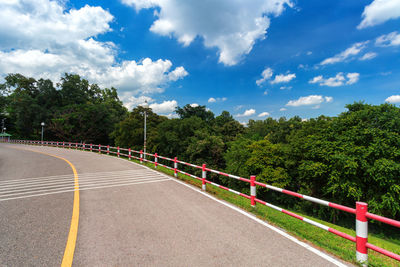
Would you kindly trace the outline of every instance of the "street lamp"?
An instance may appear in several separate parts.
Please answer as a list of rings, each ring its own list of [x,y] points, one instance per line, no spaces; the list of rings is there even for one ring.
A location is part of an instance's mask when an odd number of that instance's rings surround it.
[[[146,122],[147,118],[147,110],[149,107],[148,102],[147,104],[147,99],[142,107],[146,110],[144,110],[144,159],[146,159],[146,128],[147,120]]]
[[[43,145],[43,135],[45,123],[43,121],[41,124],[42,128],[41,137],[41,141]]]

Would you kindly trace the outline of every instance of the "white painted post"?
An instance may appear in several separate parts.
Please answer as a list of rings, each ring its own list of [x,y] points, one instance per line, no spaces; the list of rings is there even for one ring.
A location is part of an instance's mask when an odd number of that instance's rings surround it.
[[[358,262],[364,266],[367,266],[368,262],[368,249],[366,245],[368,241],[368,221],[366,217],[366,215],[368,208],[368,204],[363,202],[356,202],[356,258]]]
[[[203,164],[202,167],[202,190],[205,191],[206,191],[206,181],[205,183],[206,177],[206,164]]]

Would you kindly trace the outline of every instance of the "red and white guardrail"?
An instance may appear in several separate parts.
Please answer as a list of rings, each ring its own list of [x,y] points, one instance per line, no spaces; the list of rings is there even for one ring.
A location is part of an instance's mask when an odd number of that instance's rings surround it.
[[[257,182],[255,176],[251,176],[249,179],[207,168],[205,163],[201,166],[178,160],[176,156],[174,159],[168,157],[160,156],[156,153],[152,154],[125,148],[81,143],[61,142],[14,140],[9,142],[16,143],[53,146],[72,149],[78,149],[87,150],[93,152],[112,154],[126,157],[130,160],[135,159],[141,163],[146,162],[152,163],[155,167],[160,166],[174,171],[174,176],[177,177],[178,173],[185,175],[198,180],[202,181],[202,190],[206,191],[206,185],[209,184],[243,197],[249,199],[251,206],[255,208],[257,203],[264,205],[307,223],[346,239],[356,243],[356,257],[357,261],[363,264],[367,264],[368,260],[368,249],[370,249],[399,261],[400,261],[400,255],[394,253],[368,243],[368,219],[372,219],[400,228],[400,221],[395,220],[374,214],[368,212],[368,207],[367,203],[361,202],[356,202],[356,209],[324,200],[301,194],[295,192],[259,182]],[[351,213],[356,215],[356,237],[352,236],[329,227],[313,220],[309,219],[256,198],[256,186],[262,187],[305,200],[325,206]],[[207,172],[208,172],[246,182],[250,184],[250,196],[229,188],[207,180]],[[178,164],[195,168],[201,170],[202,176],[201,178],[178,169]],[[159,159],[165,160],[173,163],[173,167],[159,163]],[[146,158],[146,156],[154,158],[154,162]],[[132,155],[137,154],[137,156]]]

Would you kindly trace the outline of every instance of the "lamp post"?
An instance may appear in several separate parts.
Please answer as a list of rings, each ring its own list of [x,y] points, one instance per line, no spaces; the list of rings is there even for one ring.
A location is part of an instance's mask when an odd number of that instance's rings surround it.
[[[42,128],[41,135],[41,141],[43,145],[43,135],[45,123],[43,121],[41,124]]]
[[[147,110],[149,107],[148,102],[147,104],[147,100],[146,99],[144,106],[143,104],[144,112],[144,159],[146,159],[146,130],[147,124],[146,126],[147,122]]]

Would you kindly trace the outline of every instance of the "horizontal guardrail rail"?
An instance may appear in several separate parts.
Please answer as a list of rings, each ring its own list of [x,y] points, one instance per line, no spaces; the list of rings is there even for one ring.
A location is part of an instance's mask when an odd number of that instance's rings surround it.
[[[369,243],[368,242],[368,219],[375,220],[400,228],[400,221],[395,220],[368,212],[368,207],[367,203],[359,202],[356,203],[356,209],[331,202],[270,185],[256,181],[256,177],[252,175],[249,179],[207,168],[205,163],[201,166],[178,160],[177,157],[173,158],[164,157],[157,154],[145,153],[142,150],[138,151],[128,148],[124,148],[101,145],[65,142],[27,140],[10,140],[11,143],[52,146],[71,149],[80,149],[86,151],[110,154],[126,157],[130,160],[135,159],[141,163],[146,162],[153,164],[155,168],[160,166],[168,169],[174,171],[174,176],[177,177],[178,173],[188,176],[194,179],[202,181],[202,190],[206,191],[206,185],[209,184],[250,200],[251,206],[255,208],[257,203],[264,205],[297,219],[356,243],[356,260],[362,264],[367,264],[368,258],[368,249],[370,249],[399,261],[400,261],[400,255],[394,253]],[[356,237],[344,233],[315,221],[284,209],[256,198],[256,186],[262,187],[291,196],[356,215]],[[246,182],[250,184],[250,195],[245,194],[229,188],[207,180],[207,172]],[[201,170],[202,178],[179,169],[178,164]],[[167,165],[159,162],[159,159],[173,163],[173,167]]]

